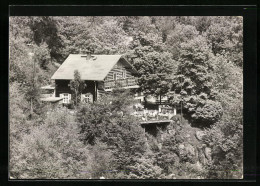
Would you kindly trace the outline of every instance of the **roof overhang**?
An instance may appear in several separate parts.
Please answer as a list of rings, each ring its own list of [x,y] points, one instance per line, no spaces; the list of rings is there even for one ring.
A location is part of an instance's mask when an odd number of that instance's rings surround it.
[[[59,101],[63,99],[64,98],[56,97],[49,97],[45,98],[41,98],[40,100],[44,102],[49,102],[54,103]]]

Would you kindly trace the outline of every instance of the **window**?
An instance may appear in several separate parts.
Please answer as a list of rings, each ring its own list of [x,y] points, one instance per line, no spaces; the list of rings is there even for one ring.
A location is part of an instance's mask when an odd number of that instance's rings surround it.
[[[90,101],[90,95],[85,95],[84,102],[89,103]]]
[[[114,72],[113,75],[113,80],[117,80],[122,78],[122,73]]]
[[[113,73],[113,80],[117,80],[117,73]]]
[[[93,95],[90,93],[86,93],[88,94],[82,94],[82,101],[85,103],[92,103],[93,101]]]
[[[63,103],[67,104],[70,103],[71,98],[71,94],[65,93],[61,94],[60,93],[60,97],[64,98],[63,99]]]

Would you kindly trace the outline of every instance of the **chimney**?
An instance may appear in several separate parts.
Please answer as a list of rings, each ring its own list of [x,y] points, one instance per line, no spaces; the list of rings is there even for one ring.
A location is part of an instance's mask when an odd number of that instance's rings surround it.
[[[95,60],[97,58],[91,55],[92,54],[94,53],[94,50],[90,48],[89,48],[85,50],[84,51],[85,55],[80,56],[86,58],[87,61],[91,59]]]

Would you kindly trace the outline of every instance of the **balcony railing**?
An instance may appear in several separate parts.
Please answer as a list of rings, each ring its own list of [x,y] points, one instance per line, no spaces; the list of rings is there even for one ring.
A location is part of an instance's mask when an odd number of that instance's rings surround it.
[[[168,110],[170,111],[166,111],[164,110],[163,112],[159,112],[159,110],[148,110],[136,111],[130,114],[134,116],[140,121],[146,122],[151,121],[160,121],[169,120],[173,118],[174,117],[176,117],[177,113],[172,109]]]
[[[138,78],[131,78],[127,79],[123,79],[113,80],[106,81],[104,82],[104,86],[105,90],[108,89],[116,88],[120,87],[124,87],[125,88],[129,87],[129,88],[134,86],[138,86],[137,79]]]

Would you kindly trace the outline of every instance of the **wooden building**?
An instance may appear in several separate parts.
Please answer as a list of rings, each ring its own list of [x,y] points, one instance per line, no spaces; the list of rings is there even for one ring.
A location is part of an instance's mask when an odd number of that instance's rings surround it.
[[[81,96],[82,101],[88,102],[92,102],[98,99],[102,93],[112,91],[113,88],[118,87],[127,88],[131,88],[135,89],[139,87],[137,84],[137,77],[136,79],[137,72],[132,65],[123,58],[122,55],[91,55],[89,52],[87,55],[79,54],[70,54],[67,58],[54,74],[51,79],[55,81],[55,97],[59,97],[63,98],[63,104],[70,104],[71,96],[72,92],[69,86],[70,80],[74,79],[74,71],[78,70],[81,76],[81,79],[85,81],[87,86],[83,92]]]

